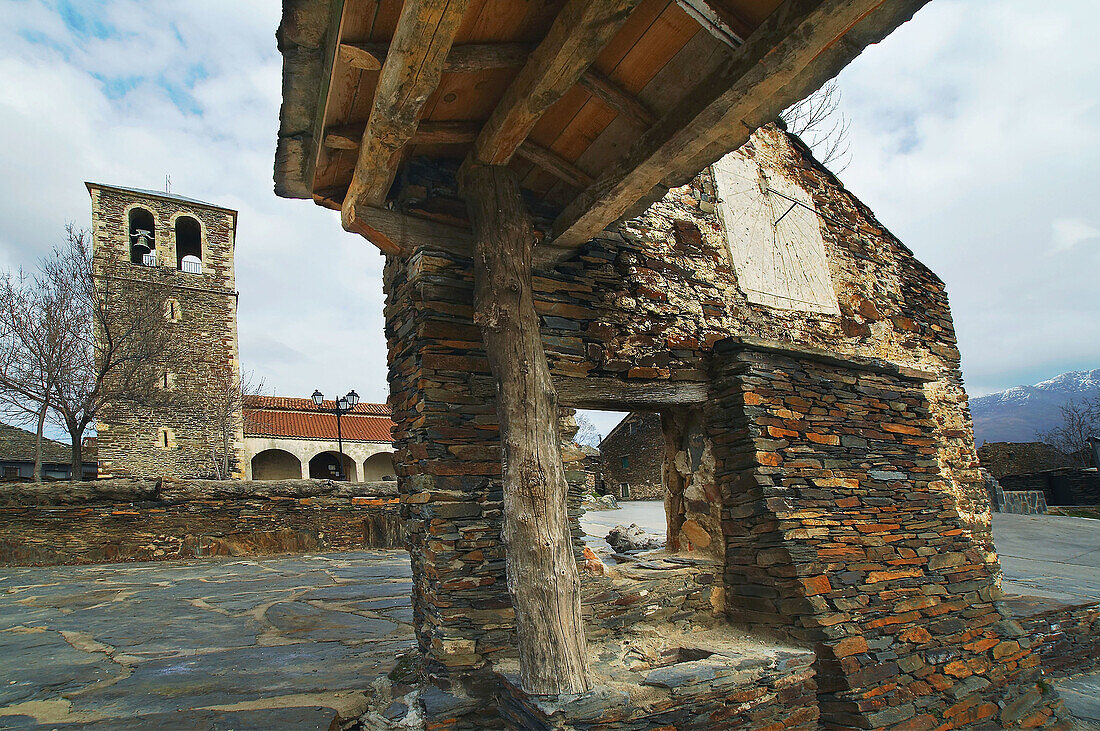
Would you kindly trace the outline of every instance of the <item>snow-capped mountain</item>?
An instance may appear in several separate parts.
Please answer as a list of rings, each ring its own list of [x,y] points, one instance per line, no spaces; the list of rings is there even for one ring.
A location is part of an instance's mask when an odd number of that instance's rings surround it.
[[[974,421],[976,443],[1004,441],[1017,442],[1036,441],[1036,432],[1049,430],[1061,422],[1061,406],[1070,401],[1078,401],[1100,395],[1100,369],[1085,371],[1071,371],[1030,386],[1018,386],[999,392],[970,399],[970,406]]]

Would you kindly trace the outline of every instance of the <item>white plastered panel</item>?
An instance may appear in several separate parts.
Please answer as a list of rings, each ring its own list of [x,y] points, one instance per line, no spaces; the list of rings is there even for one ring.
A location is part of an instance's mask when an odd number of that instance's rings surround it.
[[[776,308],[832,314],[840,314],[833,288],[818,216],[814,211],[812,198],[808,193],[774,167],[738,151],[728,154],[714,165],[720,213],[740,287],[750,302]]]

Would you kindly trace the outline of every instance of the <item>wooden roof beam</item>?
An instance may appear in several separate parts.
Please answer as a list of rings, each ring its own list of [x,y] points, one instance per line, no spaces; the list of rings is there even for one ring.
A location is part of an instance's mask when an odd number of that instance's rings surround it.
[[[731,56],[729,61],[693,88],[679,104],[639,137],[627,154],[604,172],[595,182],[568,204],[553,224],[553,246],[566,252],[589,241],[662,183],[681,183],[715,160],[744,143],[752,132],[835,74],[869,44],[878,42],[922,7],[928,0],[786,0]]]
[[[468,144],[474,141],[481,127],[480,121],[421,121],[410,139],[408,144]],[[367,124],[361,122],[327,128],[324,137],[324,146],[334,149],[358,150]]]
[[[607,43],[621,27],[640,0],[570,0],[559,13],[547,34],[518,73],[483,127],[470,156],[474,162],[489,165],[502,165],[508,162],[545,111],[575,85]]]
[[[445,62],[470,0],[405,0],[385,60],[382,64],[369,119],[363,135],[356,166],[341,212],[342,223],[346,230],[363,233],[356,224],[356,207],[361,205],[378,206],[384,201],[396,171],[402,149],[416,131],[422,107],[439,84]]]
[[[712,0],[676,0],[677,4],[691,17],[713,36],[730,47],[735,49],[743,45],[745,37],[751,34],[752,30],[751,26],[732,12]]]

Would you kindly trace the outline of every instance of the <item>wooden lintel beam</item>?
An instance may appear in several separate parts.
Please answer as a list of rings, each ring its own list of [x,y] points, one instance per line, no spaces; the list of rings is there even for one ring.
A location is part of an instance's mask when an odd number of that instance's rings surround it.
[[[580,191],[593,182],[593,178],[574,164],[552,151],[525,140],[517,151],[519,155]],[[468,144],[474,141],[481,126],[479,122],[456,121],[432,122],[421,122],[408,144]],[[326,130],[324,141],[325,147],[351,150],[358,149],[366,125],[362,123],[333,127]]]
[[[387,254],[408,254],[420,246],[428,245],[461,256],[468,257],[472,255],[473,245],[473,235],[470,230],[391,210],[361,205],[356,212],[357,231]]]
[[[528,44],[516,43],[486,43],[453,45],[443,65],[443,71],[447,73],[457,73],[476,72],[490,69],[517,68],[525,64],[533,46]],[[389,43],[341,43],[340,48],[341,58],[351,66],[362,70],[375,71],[380,69],[389,52]]]
[[[624,90],[598,71],[591,68],[581,76],[579,82],[581,86],[608,105],[621,116],[632,122],[637,126],[646,129],[656,121],[656,116],[642,103],[635,97]]]
[[[609,378],[555,376],[553,380],[561,405],[576,408],[607,409],[657,409],[706,404],[708,397],[708,384],[703,382],[681,381],[633,381]]]
[[[404,0],[385,61],[381,65],[368,124],[363,135],[356,166],[342,209],[342,222],[345,229],[357,231],[354,214],[359,205],[378,206],[384,201],[396,171],[402,149],[416,131],[422,107],[438,86],[446,59],[470,0]]]
[[[819,84],[836,73],[870,43],[878,42],[924,5],[927,0],[787,0],[733,53],[727,62],[692,89],[685,98],[637,139],[630,151],[566,206],[553,225],[553,244],[566,251],[584,244],[622,216],[632,205],[662,183],[682,181],[746,141],[754,130],[809,93],[807,79]]]
[[[489,165],[504,165],[509,161],[544,112],[573,86],[625,21],[640,0],[569,0],[557,16],[545,38],[529,56],[523,68],[519,71],[484,125],[471,153],[472,162]]]

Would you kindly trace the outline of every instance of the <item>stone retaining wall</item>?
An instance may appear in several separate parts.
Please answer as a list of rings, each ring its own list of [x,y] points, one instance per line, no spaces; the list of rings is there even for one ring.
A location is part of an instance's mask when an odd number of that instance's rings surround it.
[[[1047,505],[1043,491],[1014,491],[1010,490],[1001,492],[1003,501],[998,507],[998,512],[1021,514],[1044,514],[1048,512]]]
[[[397,500],[392,483],[354,484],[359,495],[348,494],[350,485],[326,481],[250,482],[188,482],[150,480],[28,485],[6,494],[0,509],[0,565],[46,565],[182,559],[218,555],[256,555],[291,552],[403,547]]]
[[[1021,491],[1039,491],[1044,493],[1047,505],[1100,505],[1100,472],[1095,468],[1065,468],[1018,475],[1010,475],[998,478],[1004,490]]]

